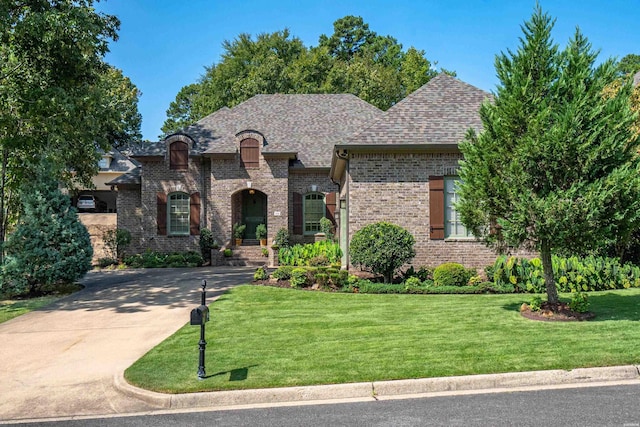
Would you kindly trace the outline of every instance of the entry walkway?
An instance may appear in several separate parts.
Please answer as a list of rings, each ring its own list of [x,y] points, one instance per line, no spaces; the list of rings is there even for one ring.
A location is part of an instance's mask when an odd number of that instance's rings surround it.
[[[121,373],[144,354],[188,322],[190,310],[200,303],[200,286],[203,279],[207,279],[208,303],[232,286],[251,281],[254,269],[245,267],[215,267],[194,269],[155,269],[89,272],[82,282],[86,288],[43,309],[26,314],[0,325],[0,420],[9,420],[136,412],[154,409],[153,405],[123,395],[114,387],[114,375]]]

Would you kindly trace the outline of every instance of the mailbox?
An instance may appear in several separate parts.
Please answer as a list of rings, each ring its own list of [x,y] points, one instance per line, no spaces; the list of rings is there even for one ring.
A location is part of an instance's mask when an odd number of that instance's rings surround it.
[[[191,311],[190,320],[190,325],[203,325],[209,321],[209,309],[206,305],[201,305]]]

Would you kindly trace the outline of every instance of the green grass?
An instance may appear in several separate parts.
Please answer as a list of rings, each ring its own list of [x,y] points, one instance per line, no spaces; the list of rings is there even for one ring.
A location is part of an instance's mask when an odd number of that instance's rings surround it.
[[[291,386],[537,370],[634,364],[640,361],[640,289],[590,293],[591,310],[598,316],[590,322],[538,322],[523,318],[518,311],[520,305],[530,300],[533,295],[383,295],[310,292],[268,287],[243,286],[232,289],[211,305],[211,320],[206,326],[206,359],[207,379],[197,381],[199,327],[187,325],[147,354],[126,371],[125,376],[132,383],[145,388],[165,392],[185,392]]]
[[[0,300],[0,323],[5,322],[28,312],[32,311],[49,304],[54,301],[60,298],[60,296],[45,296],[36,298],[21,300]]]
[[[26,313],[37,309],[47,305],[65,296],[78,291],[84,287],[78,284],[67,284],[65,285],[57,285],[55,291],[48,295],[44,296],[30,298],[16,299],[4,299],[4,301],[0,295],[0,324]]]

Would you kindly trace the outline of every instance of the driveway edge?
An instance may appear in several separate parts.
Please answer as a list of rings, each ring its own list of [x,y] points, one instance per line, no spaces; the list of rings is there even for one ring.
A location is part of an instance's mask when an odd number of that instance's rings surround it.
[[[381,381],[374,382],[262,389],[237,390],[178,394],[169,394],[154,392],[136,387],[125,381],[123,372],[114,377],[115,388],[127,395],[162,409],[182,409],[204,407],[248,405],[256,404],[351,399],[379,398],[407,395],[414,395],[443,392],[472,391],[542,386],[575,385],[620,381],[640,380],[640,366],[629,365],[616,367],[582,368],[567,370],[556,370],[446,377],[405,380]]]

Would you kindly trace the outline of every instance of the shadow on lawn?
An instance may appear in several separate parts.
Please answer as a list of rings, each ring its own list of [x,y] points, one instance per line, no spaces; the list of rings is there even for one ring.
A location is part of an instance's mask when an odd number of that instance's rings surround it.
[[[630,295],[624,295],[603,291],[604,292],[591,293],[589,295],[590,310],[597,316],[588,322],[594,322],[615,320],[636,321],[640,321],[640,294]],[[518,303],[507,304],[502,307],[506,310],[518,312],[523,302],[529,303],[533,295],[523,294],[522,302]],[[570,301],[569,297],[560,297],[564,301]]]
[[[229,381],[243,381],[247,379],[249,369],[260,365],[251,365],[246,367],[238,368],[228,371],[223,371],[210,375],[208,375],[204,378],[210,378],[218,376],[222,376],[228,374],[229,374]]]

